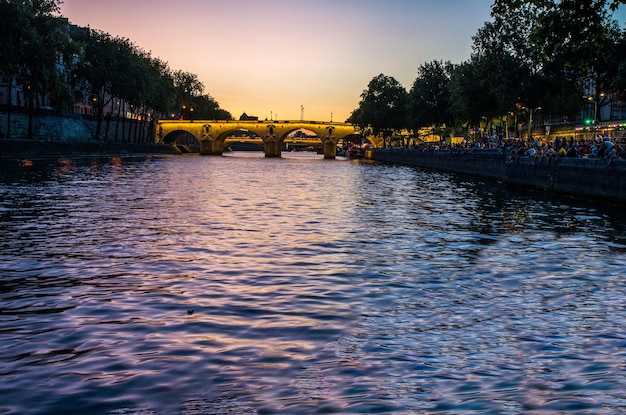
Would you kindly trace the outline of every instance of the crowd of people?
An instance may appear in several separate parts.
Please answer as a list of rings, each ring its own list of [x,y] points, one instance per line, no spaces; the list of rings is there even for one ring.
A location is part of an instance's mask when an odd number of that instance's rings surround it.
[[[530,141],[518,139],[493,139],[489,137],[473,142],[466,141],[458,144],[440,143],[432,143],[416,144],[406,147],[394,148],[397,149],[408,149],[416,151],[425,152],[440,150],[446,150],[457,153],[470,152],[488,149],[506,154],[509,160],[517,157],[546,158],[588,158],[607,159],[626,158],[626,137],[617,138],[599,135],[592,139],[587,138],[577,139],[573,137],[557,137],[553,140],[534,140]],[[395,149],[390,147],[387,151]]]
[[[599,135],[594,139],[579,139],[558,137],[553,141],[540,142],[536,140],[531,143],[519,140],[511,142],[505,143],[502,149],[508,155],[512,157],[518,156],[539,157],[559,157],[578,158],[576,157],[607,159],[624,158],[626,154],[623,140],[618,140]]]

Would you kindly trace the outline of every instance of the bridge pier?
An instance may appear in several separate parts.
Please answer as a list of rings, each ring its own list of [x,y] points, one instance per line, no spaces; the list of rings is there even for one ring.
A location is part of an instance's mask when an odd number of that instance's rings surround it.
[[[325,139],[321,139],[323,146],[324,154],[324,158],[327,159],[335,159],[336,155],[338,140],[331,138],[333,137],[328,137]]]
[[[280,158],[282,153],[282,148],[281,150],[282,144],[279,142],[274,141],[276,140],[271,140],[265,141],[264,139],[264,149],[265,157],[276,157]]]
[[[223,155],[223,142],[221,146],[215,141],[204,140],[200,140],[200,155]]]

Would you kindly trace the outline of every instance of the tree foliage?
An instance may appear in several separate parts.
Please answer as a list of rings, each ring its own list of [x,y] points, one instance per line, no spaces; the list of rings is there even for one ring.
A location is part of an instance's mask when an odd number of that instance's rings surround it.
[[[112,36],[106,32],[95,30],[89,30],[83,40],[83,54],[76,72],[79,82],[83,87],[79,89],[88,93],[88,98],[95,110],[97,122],[95,137],[100,138],[104,108],[109,105],[114,97],[130,101],[138,98],[140,93],[139,84],[142,80],[138,65],[137,52],[133,44],[128,39]]]
[[[435,61],[425,63],[418,68],[418,74],[409,93],[407,113],[407,122],[409,127],[415,131],[424,126],[440,126],[453,123],[453,118],[451,113],[450,90],[449,85],[451,76],[454,70],[454,66],[451,62]]]
[[[450,83],[451,111],[455,119],[455,124],[466,127],[479,124],[483,116],[485,109],[489,107],[489,96],[482,88],[480,83],[476,82],[479,77],[479,68],[476,62],[466,61],[458,66],[452,74]]]
[[[374,136],[382,133],[384,138],[391,136],[393,132],[401,129],[406,126],[406,107],[408,100],[408,94],[406,90],[397,80],[392,77],[381,74],[376,76],[369,82],[368,87],[361,95],[361,100],[358,108],[354,111],[347,121],[359,126],[364,129],[370,127]]]
[[[228,111],[221,109],[218,102],[209,94],[204,94],[205,87],[195,74],[183,71],[175,71],[173,74],[173,84],[175,92],[175,98],[176,106],[181,117],[185,118],[214,119],[232,119],[232,115]]]
[[[57,66],[59,55],[67,52],[70,44],[68,35],[62,20],[57,15],[59,8],[60,0],[0,0],[0,74],[8,79],[9,88],[15,80],[22,85],[29,112],[28,138],[32,138],[32,113],[37,97],[49,96],[54,103],[60,106],[69,99],[66,80]],[[9,112],[7,132],[10,137],[11,92],[9,89]]]
[[[78,90],[87,91],[97,119],[96,136],[100,136],[104,109],[116,98],[128,102],[144,119],[148,110],[168,115],[173,112],[185,118],[214,118],[230,116],[228,112],[220,109],[218,103],[208,95],[204,95],[204,86],[195,74],[179,70],[173,71],[169,68],[168,64],[140,49],[128,39],[112,36],[104,31],[90,30],[82,39],[82,54],[76,74],[79,82],[84,86]]]
[[[594,0],[571,0],[567,1],[547,0],[496,0],[492,9],[492,15],[495,21],[509,20],[512,15],[519,15],[532,11],[526,30],[520,29],[521,39],[526,41],[528,53],[522,62],[534,62],[532,74],[535,79],[530,85],[528,102],[535,106],[541,105],[544,109],[555,114],[559,111],[563,114],[573,113],[583,105],[582,95],[586,85],[593,85],[592,98],[600,107],[608,104],[610,99],[618,96],[617,77],[618,69],[624,58],[620,53],[619,46],[623,33],[612,19],[609,10],[614,10],[624,1]]]
[[[626,0],[494,0],[491,10],[491,20],[486,22],[473,37],[472,53],[467,61],[455,65],[438,61],[426,62],[418,68],[417,76],[408,95],[405,126],[415,131],[421,127],[452,124],[469,128],[492,122],[498,123],[513,114],[525,117],[541,108],[543,115],[566,121],[574,120],[577,114],[592,102],[600,108],[614,100],[626,101],[626,33],[612,19],[611,11],[626,3]],[[374,132],[384,129],[382,120],[400,120],[384,114],[387,109],[383,97],[389,77],[380,75],[372,80],[361,96],[362,100],[348,120],[363,127],[371,127]],[[396,129],[401,122],[393,125]]]
[[[204,93],[204,87],[196,75],[181,71],[172,72],[166,63],[139,48],[126,38],[114,37],[104,31],[76,28],[69,25],[67,20],[58,15],[60,0],[0,0],[0,75],[8,80],[9,89],[14,81],[21,86],[29,108],[33,109],[39,99],[44,96],[59,110],[67,109],[76,100],[87,100],[93,107],[97,119],[96,136],[100,136],[105,108],[115,99],[125,101],[138,111],[168,114],[186,103],[198,109],[198,116],[231,117],[210,95]],[[9,98],[9,113],[7,131],[10,137],[10,116],[12,103]],[[28,136],[32,135],[32,112]]]

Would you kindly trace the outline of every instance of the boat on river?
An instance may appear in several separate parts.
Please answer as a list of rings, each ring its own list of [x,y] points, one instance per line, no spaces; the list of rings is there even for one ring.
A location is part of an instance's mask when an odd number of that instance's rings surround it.
[[[365,155],[365,150],[364,146],[350,144],[346,150],[345,157],[352,159],[360,159],[364,157]]]

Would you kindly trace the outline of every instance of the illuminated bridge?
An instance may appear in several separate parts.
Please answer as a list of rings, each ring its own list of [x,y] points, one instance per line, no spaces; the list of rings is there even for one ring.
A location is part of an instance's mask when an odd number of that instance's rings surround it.
[[[198,141],[201,154],[210,155],[222,155],[225,141],[229,138],[241,132],[255,136],[262,146],[266,157],[280,157],[283,143],[289,134],[301,129],[309,131],[317,135],[323,146],[325,158],[335,158],[338,142],[356,138],[360,140],[365,138],[375,147],[379,147],[380,143],[373,137],[363,137],[355,126],[345,123],[311,121],[245,120],[160,120],[156,128],[155,139],[157,143],[175,144],[183,137],[190,135]]]

